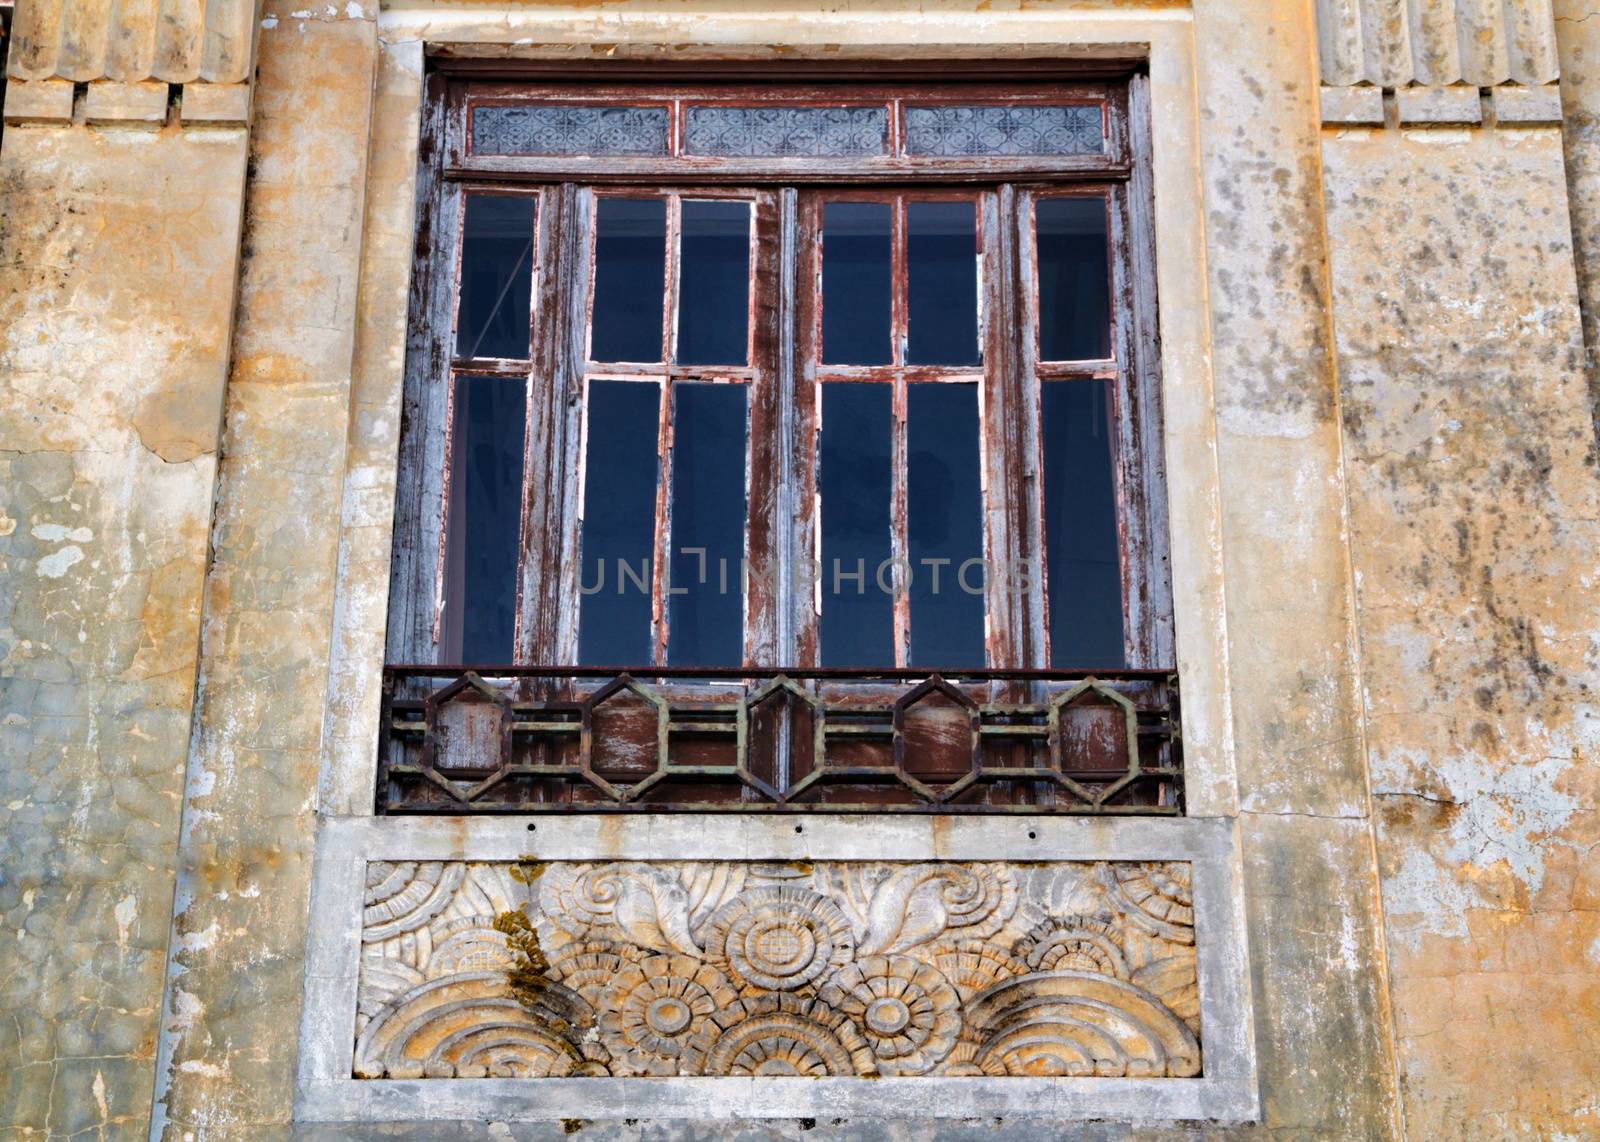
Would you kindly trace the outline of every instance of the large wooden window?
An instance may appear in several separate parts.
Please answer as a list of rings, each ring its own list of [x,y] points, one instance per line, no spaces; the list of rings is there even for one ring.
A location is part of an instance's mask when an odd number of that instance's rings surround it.
[[[1092,82],[794,83],[503,83],[439,74],[432,77],[390,613],[391,723],[416,757],[387,756],[389,772],[430,778],[438,804],[479,802],[478,785],[526,777],[508,805],[696,802],[726,777],[711,803],[1049,805],[1060,788],[1082,803],[1176,807],[1171,623],[1139,76]],[[763,714],[764,695],[782,691],[782,717]],[[919,719],[932,744],[908,760]]]

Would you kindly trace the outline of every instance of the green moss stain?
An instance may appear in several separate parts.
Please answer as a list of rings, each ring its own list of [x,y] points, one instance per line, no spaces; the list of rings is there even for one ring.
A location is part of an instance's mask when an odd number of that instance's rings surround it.
[[[525,913],[519,909],[497,913],[493,924],[494,930],[505,935],[512,955],[512,962],[505,972],[512,994],[531,1012],[548,990],[550,982],[546,975],[550,965],[542,950],[537,932]]]

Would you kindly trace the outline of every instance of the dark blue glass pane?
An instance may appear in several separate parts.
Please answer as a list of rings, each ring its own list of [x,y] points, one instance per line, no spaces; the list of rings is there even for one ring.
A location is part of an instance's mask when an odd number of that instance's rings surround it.
[[[682,202],[680,278],[679,282],[677,363],[700,365],[742,365],[748,362],[750,223],[749,202],[687,201]]]
[[[827,364],[878,365],[891,363],[892,223],[891,206],[886,203],[831,202],[824,205],[822,273],[822,361]]]
[[[1094,360],[1110,358],[1109,262],[1106,201],[1100,197],[1047,198],[1037,201],[1036,212],[1040,359],[1048,361]]]
[[[1125,666],[1122,586],[1114,470],[1114,446],[1110,381],[1056,381],[1042,383],[1041,402],[1044,472],[1044,500],[1052,668]]]
[[[666,203],[660,199],[630,199],[603,197],[598,199],[590,360],[601,362],[659,362],[663,360],[663,318],[665,289]]]
[[[891,462],[892,390],[888,384],[832,383],[822,385],[822,428],[820,448],[821,541],[821,662],[828,667],[894,666],[893,585],[890,578],[892,482]],[[883,590],[878,581],[880,568],[891,590]]]
[[[909,555],[911,564],[911,664],[921,666],[981,667],[985,664],[983,519],[979,453],[978,391],[976,383],[913,383],[907,394]]]
[[[525,380],[459,375],[454,381],[446,578],[445,644],[440,651],[446,660],[485,664],[508,664],[513,658],[525,425]]]
[[[466,194],[461,258],[455,356],[466,358],[502,358],[524,360],[530,356],[530,313],[535,200],[531,198]]]
[[[910,202],[907,213],[909,319],[907,361],[912,364],[973,365],[980,363],[978,328],[978,252],[976,204],[972,202]]]
[[[677,666],[733,666],[743,662],[743,561],[746,511],[745,467],[746,445],[746,386],[742,384],[677,383],[674,387],[671,591],[669,617],[668,663]]]
[[[581,541],[579,649],[581,665],[634,666],[652,663],[651,619],[660,388],[657,383],[595,380],[588,384],[586,453]]]

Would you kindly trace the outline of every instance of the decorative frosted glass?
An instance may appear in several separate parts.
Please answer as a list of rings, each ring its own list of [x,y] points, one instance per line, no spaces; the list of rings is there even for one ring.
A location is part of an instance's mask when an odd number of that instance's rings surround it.
[[[715,157],[855,157],[884,155],[887,149],[888,116],[886,107],[766,107],[690,106],[686,112],[685,154]]]
[[[995,105],[912,107],[906,108],[906,150],[912,156],[955,157],[986,156],[1050,156],[1102,154],[1105,141],[1101,106],[1097,105]]]
[[[669,153],[669,116],[667,108],[659,106],[574,105],[534,104],[476,106],[472,113],[472,151],[477,154],[548,156],[662,156]]]

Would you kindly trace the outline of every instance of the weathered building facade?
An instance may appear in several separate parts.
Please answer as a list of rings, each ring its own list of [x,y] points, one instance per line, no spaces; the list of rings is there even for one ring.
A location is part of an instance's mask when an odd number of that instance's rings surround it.
[[[1600,486],[1595,427],[1600,309],[1600,6],[1578,0],[931,0],[761,6],[705,0],[319,5],[20,0],[10,27],[0,160],[0,1099],[12,1138],[713,1137],[1600,1138],[1600,772],[1596,715]],[[931,550],[923,522],[955,503],[984,584],[950,598],[804,576],[839,552],[894,570]],[[672,584],[681,551],[733,552],[733,609]],[[587,559],[615,552],[616,605],[597,610]],[[634,602],[620,602],[630,536],[645,547]]]

